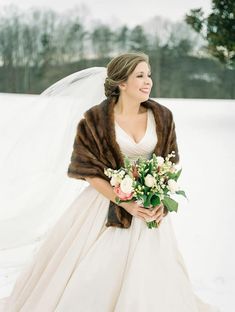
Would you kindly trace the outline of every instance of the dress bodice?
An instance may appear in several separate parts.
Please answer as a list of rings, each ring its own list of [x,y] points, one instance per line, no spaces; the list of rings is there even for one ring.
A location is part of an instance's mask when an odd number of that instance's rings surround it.
[[[140,156],[148,159],[151,158],[152,154],[157,143],[157,137],[155,119],[153,113],[151,109],[147,109],[147,126],[146,131],[144,135],[141,140],[137,143],[133,140],[133,138],[122,129],[116,121],[115,120],[115,124],[116,140],[120,147],[122,154],[129,157],[132,162],[136,161]]]

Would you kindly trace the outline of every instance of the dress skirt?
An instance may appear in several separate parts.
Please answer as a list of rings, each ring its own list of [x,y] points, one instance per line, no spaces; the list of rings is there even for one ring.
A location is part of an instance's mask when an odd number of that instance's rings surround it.
[[[159,228],[149,229],[144,221],[136,217],[132,218],[131,227],[127,229],[105,226],[109,204],[109,200],[89,185],[78,196],[51,230],[30,263],[21,273],[8,300],[4,311],[39,312],[128,312],[132,311],[139,312],[214,312],[219,310],[203,302],[194,294],[182,256],[178,248],[176,238],[172,226],[170,213],[163,219]]]

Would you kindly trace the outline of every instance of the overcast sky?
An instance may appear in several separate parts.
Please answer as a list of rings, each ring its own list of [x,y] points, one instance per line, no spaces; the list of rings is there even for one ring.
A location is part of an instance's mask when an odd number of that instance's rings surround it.
[[[190,10],[190,9],[202,7],[205,13],[210,12],[211,6],[211,0],[140,0],[98,0],[36,0],[0,0],[0,10],[2,10],[3,6],[11,4],[16,4],[22,9],[40,5],[40,7],[49,7],[54,9],[59,12],[62,12],[75,6],[80,6],[84,2],[90,13],[89,17],[93,19],[99,19],[105,23],[124,23],[130,26],[133,26],[139,23],[141,24],[152,17],[160,15],[173,21],[178,21],[183,19],[184,14]]]

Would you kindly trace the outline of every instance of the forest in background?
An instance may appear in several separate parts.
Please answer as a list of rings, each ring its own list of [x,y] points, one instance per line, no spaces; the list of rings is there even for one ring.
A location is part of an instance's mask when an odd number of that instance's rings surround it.
[[[93,66],[105,66],[112,57],[120,53],[131,51],[141,51],[149,54],[154,84],[151,95],[153,97],[180,98],[214,98],[235,99],[234,85],[235,77],[235,69],[227,66],[206,52],[205,43],[184,21],[175,23],[157,16],[144,24],[130,28],[126,25],[109,25],[96,21],[87,25],[85,15],[79,8],[61,15],[51,10],[41,10],[36,8],[22,12],[16,7],[8,7],[5,11],[0,13],[0,92],[38,94],[58,80],[70,74],[82,69]]]

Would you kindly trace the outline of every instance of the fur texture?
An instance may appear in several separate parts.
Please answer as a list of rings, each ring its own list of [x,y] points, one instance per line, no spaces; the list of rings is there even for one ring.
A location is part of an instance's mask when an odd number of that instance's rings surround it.
[[[85,180],[85,177],[99,177],[109,181],[109,179],[104,173],[104,168],[110,168],[117,169],[125,163],[119,146],[116,141],[114,121],[114,107],[115,103],[106,99],[99,104],[92,107],[84,113],[84,117],[79,121],[73,147],[71,159],[67,173],[69,177]],[[170,160],[175,163],[179,163],[179,157],[175,129],[172,112],[166,107],[151,99],[141,103],[144,107],[152,109],[156,123],[156,129],[158,140],[153,152],[158,156],[166,156],[174,150],[176,156]],[[125,228],[130,228],[132,217],[125,209],[110,201],[106,226],[115,226]],[[164,212],[167,213],[166,207]]]

